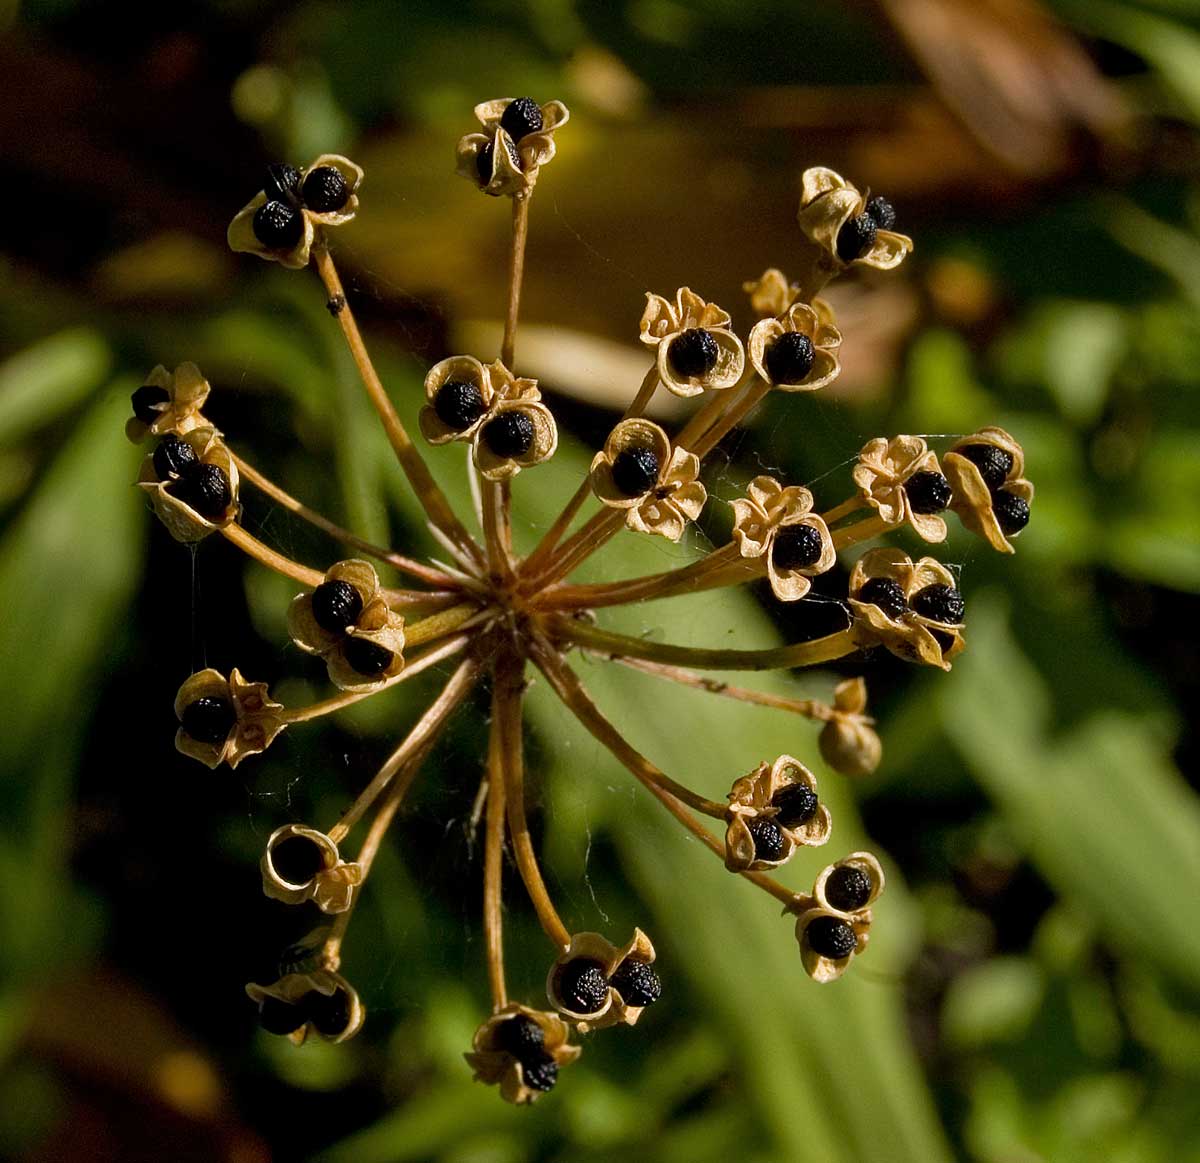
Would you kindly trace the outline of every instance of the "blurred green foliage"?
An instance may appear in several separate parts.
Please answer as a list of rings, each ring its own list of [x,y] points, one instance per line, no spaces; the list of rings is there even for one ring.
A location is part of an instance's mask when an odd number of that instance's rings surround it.
[[[761,201],[695,197],[695,158],[763,94],[764,81],[854,123],[854,101],[925,84],[879,7],[646,0],[616,8],[584,0],[442,4],[215,2],[156,17],[128,41],[99,34],[98,6],[58,0],[7,13],[4,51],[112,88],[115,125],[130,90],[192,68],[203,100],[162,97],[178,153],[113,132],[106,171],[87,175],[30,139],[3,163],[51,207],[5,236],[0,413],[0,1007],[0,1155],[63,1159],[85,1114],[131,1137],[90,1140],[95,1159],[137,1159],[138,1130],[114,1111],[171,1109],[174,1157],[479,1163],[824,1159],[1185,1163],[1200,1156],[1200,817],[1195,778],[1200,572],[1200,186],[1196,184],[1200,6],[1187,0],[1052,4],[1113,70],[1139,113],[1135,161],[1056,175],[920,177],[907,190],[919,252],[905,270],[915,323],[865,372],[854,399],[772,402],[709,483],[722,498],[767,464],[833,498],[850,485],[847,458],[875,432],[961,432],[999,422],[1024,442],[1038,500],[1017,557],[1000,560],[956,530],[943,556],[963,569],[969,648],[949,677],[864,660],[886,750],[880,773],[855,785],[819,769],[836,822],[835,851],[881,847],[890,878],[869,955],[836,987],[804,980],[789,923],[667,825],[540,685],[531,693],[530,764],[554,891],[570,924],[621,934],[642,923],[658,944],[670,993],[637,1028],[594,1039],[556,1093],[517,1112],[471,1081],[460,1057],[484,1007],[476,851],[467,829],[485,710],[462,714],[401,821],[351,931],[347,966],[372,1015],[359,1041],[299,1050],[252,1030],[240,983],[268,972],[287,925],[258,895],[256,865],[264,836],[285,819],[331,819],[436,681],[408,684],[317,731],[293,731],[256,764],[208,775],[171,751],[173,689],[193,665],[238,666],[298,703],[324,689],[320,671],[281,646],[290,587],[206,543],[192,557],[152,524],[132,486],[139,455],[121,434],[129,393],[152,363],[196,359],[216,385],[212,412],[233,441],[290,491],[368,537],[435,554],[309,278],[225,259],[220,225],[252,190],[254,171],[223,181],[263,141],[296,161],[327,148],[369,150],[406,219],[351,230],[344,252],[384,378],[407,420],[416,414],[423,370],[469,307],[499,300],[492,262],[506,216],[475,198],[460,234],[446,223],[470,192],[450,174],[450,147],[475,101],[500,92],[562,93],[573,105],[579,145],[545,173],[531,257],[534,305],[573,283],[552,323],[629,338],[644,287],[677,278],[734,289],[766,252],[786,269],[791,245]],[[784,750],[817,760],[811,727],[581,662],[600,703],[657,762],[719,798],[735,773]],[[621,628],[686,641],[770,641],[798,621],[749,595],[703,595],[635,610]],[[528,539],[572,489],[612,416],[561,400],[564,447],[517,495],[518,533]],[[85,1016],[111,975],[172,1046],[211,1062],[218,1099],[193,1109],[162,1083],[168,1053]],[[784,190],[819,148],[844,148],[800,117],[746,136],[746,190]],[[515,994],[537,998],[544,969],[540,934],[513,893],[507,919]],[[312,564],[333,560],[334,546],[247,497],[251,530]],[[606,205],[659,158],[650,172],[679,218],[630,223]],[[608,577],[674,563],[690,553],[621,537],[595,568]],[[988,305],[969,317],[936,281],[954,263],[987,287]],[[889,303],[845,326],[847,351],[886,331]],[[466,512],[460,460],[442,449],[433,470]],[[138,248],[180,230],[191,238],[188,262]],[[904,152],[902,126],[884,126],[868,160]],[[745,231],[747,255],[695,244],[692,229],[723,240]],[[601,328],[588,313],[608,297],[627,306]],[[389,231],[437,266],[414,273]],[[828,675],[772,685],[823,695]],[[616,143],[642,166],[604,164]],[[53,243],[64,231],[80,245],[65,259]],[[134,193],[161,161],[162,187]],[[623,85],[632,96],[618,109],[601,99]],[[821,861],[788,870],[802,887]],[[194,178],[197,200],[168,213]],[[79,243],[71,214],[96,224]]]

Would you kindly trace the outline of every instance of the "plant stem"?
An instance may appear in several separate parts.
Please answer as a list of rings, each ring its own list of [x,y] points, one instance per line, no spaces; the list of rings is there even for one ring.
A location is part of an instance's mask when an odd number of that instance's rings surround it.
[[[219,527],[218,532],[234,545],[269,569],[288,577],[309,588],[314,588],[324,582],[324,574],[304,566],[269,548],[237,523]]]
[[[498,1011],[508,1003],[504,967],[502,917],[502,862],[506,820],[505,809],[506,786],[501,762],[498,724],[494,720],[489,735],[487,778],[488,782],[484,874],[483,912],[487,967],[494,1011]]]

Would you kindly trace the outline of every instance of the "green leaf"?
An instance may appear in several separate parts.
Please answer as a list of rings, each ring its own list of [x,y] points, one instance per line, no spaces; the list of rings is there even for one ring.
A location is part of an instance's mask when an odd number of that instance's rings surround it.
[[[0,445],[14,442],[30,431],[56,418],[94,392],[108,373],[111,363],[111,353],[103,337],[92,328],[78,328],[61,332],[19,352],[0,366]]]

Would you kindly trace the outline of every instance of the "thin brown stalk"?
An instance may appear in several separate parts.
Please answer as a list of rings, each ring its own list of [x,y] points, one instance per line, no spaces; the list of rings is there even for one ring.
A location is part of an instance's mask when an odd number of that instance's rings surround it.
[[[309,588],[314,588],[324,582],[324,574],[300,564],[268,547],[239,525],[235,523],[217,528],[221,535],[248,555],[275,572],[290,578]]]
[[[498,1011],[508,1003],[504,967],[502,916],[502,860],[506,821],[506,788],[499,749],[499,733],[494,724],[489,739],[487,776],[486,841],[485,845],[483,913],[487,968],[494,1009]]]

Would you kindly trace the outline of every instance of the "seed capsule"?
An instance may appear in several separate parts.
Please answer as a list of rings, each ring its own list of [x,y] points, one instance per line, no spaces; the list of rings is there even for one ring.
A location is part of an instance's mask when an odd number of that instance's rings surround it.
[[[1030,518],[1030,507],[1025,500],[1006,490],[1001,489],[995,492],[992,497],[993,511],[1003,533],[1007,536],[1014,536],[1025,528]]]
[[[837,237],[836,248],[838,256],[844,263],[848,263],[860,257],[872,247],[876,241],[877,225],[873,218],[865,213],[847,220],[840,229]]]
[[[820,559],[823,548],[823,539],[819,530],[814,526],[803,524],[781,527],[772,542],[771,559],[776,569],[782,572],[811,567]]]
[[[815,791],[805,784],[798,783],[787,785],[776,792],[772,799],[772,804],[779,809],[775,820],[784,827],[793,828],[800,826],[811,820],[818,810],[819,800]]]
[[[572,1012],[582,1014],[594,1013],[602,1007],[607,999],[609,984],[599,963],[591,960],[582,958],[568,962],[559,973],[557,987],[562,1004]]]
[[[775,862],[783,859],[787,851],[787,841],[780,827],[773,818],[759,816],[748,821],[747,826],[754,843],[755,857],[761,860]]]
[[[160,482],[184,476],[195,469],[200,463],[195,450],[187,443],[174,434],[167,434],[155,450],[152,459],[154,470]]]
[[[948,481],[941,473],[930,471],[923,471],[915,474],[906,481],[904,487],[913,511],[918,514],[934,514],[944,511],[949,505],[953,495]]]
[[[777,338],[766,351],[765,364],[772,381],[779,384],[796,384],[802,382],[812,369],[815,357],[814,345],[808,336],[799,332],[785,332]]]
[[[805,930],[805,940],[810,948],[820,956],[835,960],[839,960],[849,956],[857,948],[857,939],[852,926],[846,920],[823,914],[810,922]]]
[[[485,411],[486,407],[481,389],[475,383],[463,381],[448,381],[439,388],[433,402],[434,410],[441,421],[455,431],[465,431],[478,421]]]
[[[505,130],[514,141],[519,141],[529,134],[539,132],[543,129],[544,121],[540,107],[532,97],[522,97],[514,100],[507,105],[500,121],[500,127]]]
[[[131,402],[134,414],[138,420],[147,425],[153,424],[159,417],[161,413],[160,405],[169,404],[170,396],[166,389],[156,385],[144,385],[135,390],[131,395]]]
[[[668,352],[668,360],[675,373],[684,378],[705,376],[713,370],[719,357],[719,349],[715,339],[706,329],[690,328],[683,331],[672,340]]]
[[[531,1059],[543,1049],[545,1032],[537,1021],[525,1014],[518,1014],[513,1017],[500,1023],[496,1029],[496,1043],[499,1049],[511,1054],[522,1062]]]
[[[391,651],[367,639],[356,637],[348,637],[343,645],[343,654],[348,665],[357,673],[365,677],[373,677],[382,673],[392,663],[393,655]]]
[[[540,1051],[528,1060],[521,1063],[524,1082],[530,1089],[548,1093],[555,1086],[558,1076],[558,1066],[552,1057],[544,1051]]]
[[[284,201],[274,200],[265,203],[256,210],[252,220],[252,229],[255,236],[263,246],[272,249],[286,250],[296,245],[302,238],[304,231],[303,219],[300,211]]]
[[[894,228],[897,216],[894,206],[885,198],[881,196],[875,196],[869,200],[865,208],[865,212],[875,223],[878,228],[889,231]]]
[[[912,596],[911,607],[914,612],[933,621],[959,626],[965,619],[965,602],[961,594],[956,588],[942,584],[932,584],[923,588]]]
[[[1014,462],[1011,453],[995,445],[980,443],[974,443],[958,448],[957,452],[977,467],[987,488],[991,491],[999,490],[1012,470]]]
[[[642,1007],[652,1004],[660,998],[662,990],[661,982],[658,975],[649,963],[630,957],[620,964],[610,980],[611,985],[628,1006]]]
[[[300,886],[309,884],[325,867],[325,855],[323,849],[309,837],[302,835],[291,835],[272,847],[269,852],[270,864],[278,876],[288,884]]]
[[[908,608],[902,588],[893,580],[886,578],[871,578],[863,585],[856,598],[863,603],[872,604],[881,610],[888,619],[896,622]]]
[[[236,721],[236,715],[232,702],[216,696],[201,696],[185,708],[181,717],[181,724],[185,734],[198,742],[216,745],[224,743]]]
[[[535,431],[532,419],[523,412],[514,410],[502,413],[486,424],[481,433],[486,446],[497,456],[506,459],[520,456],[528,452],[533,443]]]
[[[350,999],[346,990],[338,988],[332,995],[326,996],[314,990],[305,995],[300,1006],[319,1033],[327,1037],[336,1037],[345,1031],[350,1021]]]
[[[342,173],[333,166],[320,166],[311,171],[303,181],[302,195],[305,206],[310,210],[319,213],[336,212],[344,207],[350,196],[350,189]]]
[[[842,865],[835,868],[826,879],[824,887],[826,900],[834,908],[848,912],[862,908],[870,897],[872,886],[870,877],[860,869],[851,865]]]
[[[275,1035],[289,1035],[305,1025],[307,1018],[301,1007],[278,998],[265,996],[259,1008],[259,1025],[268,1032]]]
[[[342,580],[333,580],[322,583],[314,590],[311,600],[312,613],[319,626],[332,634],[341,634],[357,620],[363,609],[363,602],[357,588]]]
[[[634,447],[622,450],[614,459],[612,465],[612,479],[617,489],[627,497],[639,496],[649,491],[658,481],[661,466],[658,456],[653,449],[646,447]]]
[[[228,476],[218,465],[201,463],[187,471],[185,475],[170,484],[168,488],[182,502],[208,520],[217,521],[224,517],[232,499],[232,492]]]

